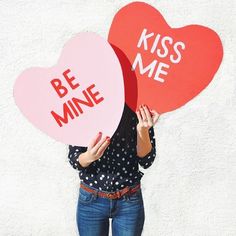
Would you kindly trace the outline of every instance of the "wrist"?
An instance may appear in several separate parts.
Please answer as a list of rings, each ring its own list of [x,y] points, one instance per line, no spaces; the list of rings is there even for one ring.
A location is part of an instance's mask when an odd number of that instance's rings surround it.
[[[152,150],[152,145],[150,144],[145,148],[146,149],[142,151],[137,148],[137,155],[139,158],[143,158],[147,156]]]
[[[86,167],[88,166],[94,161],[91,157],[91,155],[89,155],[88,151],[85,152],[80,154],[76,160],[79,162],[82,167]]]
[[[149,132],[149,127],[145,127],[137,125],[137,132],[143,136],[144,135],[148,134]]]

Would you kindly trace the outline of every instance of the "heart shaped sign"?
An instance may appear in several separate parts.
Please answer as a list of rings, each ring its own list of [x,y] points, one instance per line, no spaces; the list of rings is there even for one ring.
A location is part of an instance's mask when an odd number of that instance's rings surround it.
[[[87,146],[93,137],[100,131],[105,135],[112,136],[117,128],[121,118],[124,107],[124,84],[121,66],[113,49],[107,41],[95,33],[80,33],[67,42],[62,51],[60,58],[55,66],[48,68],[31,68],[24,71],[17,79],[14,86],[14,94],[15,102],[22,112],[34,125],[47,134],[57,140],[67,144],[83,146]]]
[[[134,2],[123,7],[115,16],[112,22],[109,33],[108,40],[114,49],[120,61],[123,70],[123,74],[125,82],[125,99],[127,104],[135,111],[140,104],[144,103],[161,113],[167,112],[179,108],[198,94],[210,83],[219,67],[223,56],[223,49],[221,41],[216,32],[206,27],[198,25],[191,25],[180,28],[171,28],[166,22],[161,14],[154,8],[146,3],[138,2]]]

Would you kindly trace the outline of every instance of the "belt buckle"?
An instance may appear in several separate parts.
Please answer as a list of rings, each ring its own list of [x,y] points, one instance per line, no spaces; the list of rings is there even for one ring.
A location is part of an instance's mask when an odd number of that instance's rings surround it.
[[[114,195],[112,193],[108,193],[107,196],[108,198],[112,198],[113,197],[110,197]]]
[[[113,199],[119,198],[121,196],[120,192],[116,193],[109,193],[107,194],[108,198]],[[118,197],[117,195],[118,193]]]

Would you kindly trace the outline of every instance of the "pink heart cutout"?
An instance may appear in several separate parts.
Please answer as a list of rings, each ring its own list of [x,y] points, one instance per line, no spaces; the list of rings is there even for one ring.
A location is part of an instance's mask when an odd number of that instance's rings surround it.
[[[124,85],[121,67],[114,51],[107,41],[98,35],[90,32],[91,33],[79,33],[65,44],[60,57],[56,65],[48,68],[44,68],[36,67],[28,69],[22,72],[17,79],[14,86],[14,97],[17,105],[30,122],[42,131],[58,141],[66,144],[87,146],[92,139],[100,130],[103,134],[111,137],[117,128],[121,118],[124,106]],[[77,99],[84,101],[83,103]],[[60,82],[62,86],[59,86]]]

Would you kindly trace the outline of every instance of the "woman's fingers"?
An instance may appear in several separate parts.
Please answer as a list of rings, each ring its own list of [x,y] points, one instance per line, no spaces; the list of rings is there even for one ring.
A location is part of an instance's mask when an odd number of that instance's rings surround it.
[[[146,115],[142,106],[140,106],[141,116],[143,121],[147,121],[147,119]]]
[[[136,111],[136,112],[138,120],[141,125],[142,122],[142,118],[139,110]]]
[[[153,125],[153,121],[151,115],[147,106],[145,104],[143,107],[148,123],[150,127],[151,126]]]
[[[93,148],[98,142],[101,138],[102,136],[102,132],[99,132],[92,140],[89,144],[88,148]]]
[[[143,124],[146,127],[150,126],[150,127],[155,125],[155,124],[159,118],[160,114],[156,111],[152,109],[152,110],[146,105],[141,105],[137,111],[136,109],[136,113],[138,118],[139,124]]]
[[[150,111],[153,113],[153,119],[154,125],[156,123],[160,116],[160,115],[157,111],[153,110]]]
[[[93,148],[93,152],[97,155],[98,150],[102,145],[105,141],[106,143],[106,139],[109,137],[103,137]]]
[[[97,154],[100,158],[101,154],[102,156],[104,152],[109,145],[110,143],[110,138],[107,138],[102,144],[99,148],[97,152]]]

